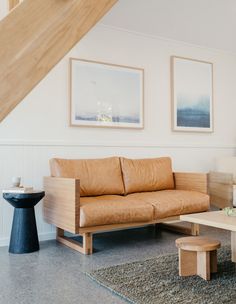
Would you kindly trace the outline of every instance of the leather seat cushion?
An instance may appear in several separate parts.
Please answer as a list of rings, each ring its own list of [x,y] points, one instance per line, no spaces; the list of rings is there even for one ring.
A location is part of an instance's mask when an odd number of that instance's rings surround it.
[[[116,224],[128,223],[141,222],[147,222],[153,220],[154,210],[152,205],[143,201],[135,200],[130,199],[126,197],[114,195],[105,195],[107,196],[89,197],[82,197],[80,200],[80,227],[86,227],[103,225]]]
[[[133,159],[121,158],[121,166],[126,194],[138,192],[151,191],[170,189],[174,189],[174,182],[171,161],[170,157],[162,157],[160,158],[138,159]]]
[[[209,196],[206,194],[194,191],[178,190],[165,190],[161,191],[151,192],[136,193],[128,195],[128,198],[132,200],[140,200],[144,202],[149,203],[154,207],[154,220],[159,219],[167,217],[198,212],[203,212],[209,210],[210,203],[209,202]]]
[[[51,176],[56,177],[72,178],[76,178],[80,179],[80,196],[93,196],[111,194],[124,194],[124,188],[120,164],[120,161],[118,157],[109,157],[111,158],[97,159],[64,159],[54,158],[50,160]]]

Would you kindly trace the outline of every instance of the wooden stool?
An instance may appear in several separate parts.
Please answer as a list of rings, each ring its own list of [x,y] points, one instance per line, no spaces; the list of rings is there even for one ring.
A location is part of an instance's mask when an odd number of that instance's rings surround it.
[[[176,245],[179,250],[179,276],[185,276],[198,275],[206,280],[210,280],[210,273],[214,273],[217,272],[217,249],[220,248],[221,244],[219,241],[205,237],[201,237],[195,236],[197,237],[186,237],[180,238],[176,240]]]

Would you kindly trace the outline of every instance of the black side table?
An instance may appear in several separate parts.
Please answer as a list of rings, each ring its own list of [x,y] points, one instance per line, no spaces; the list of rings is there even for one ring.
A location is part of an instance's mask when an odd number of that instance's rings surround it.
[[[34,252],[39,250],[39,245],[37,229],[35,215],[34,206],[44,197],[45,193],[44,191],[37,192],[35,191],[31,193],[3,193],[4,199],[8,201],[14,208],[14,214],[12,226],[10,242],[9,251],[11,253],[17,253],[17,254]]]

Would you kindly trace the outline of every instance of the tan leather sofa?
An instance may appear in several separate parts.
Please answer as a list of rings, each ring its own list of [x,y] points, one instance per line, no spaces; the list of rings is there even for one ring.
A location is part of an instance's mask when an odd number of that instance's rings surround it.
[[[96,232],[107,231],[147,225],[178,219],[180,215],[190,213],[207,211],[209,207],[209,198],[207,194],[207,174],[201,173],[173,173],[171,159],[167,157],[148,159],[130,159],[122,157],[108,157],[110,158],[81,160],[61,159],[55,158],[50,160],[51,177],[44,177],[44,187],[46,194],[44,201],[44,217],[47,222],[53,224],[57,227],[57,240],[70,247],[86,254],[92,254],[92,234]],[[83,236],[83,245],[78,243],[64,235],[64,231]]]

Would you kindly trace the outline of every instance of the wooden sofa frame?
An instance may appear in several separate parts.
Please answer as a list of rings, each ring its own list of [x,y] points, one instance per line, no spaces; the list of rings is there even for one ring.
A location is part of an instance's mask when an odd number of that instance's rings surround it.
[[[170,217],[147,222],[130,223],[99,226],[81,228],[79,223],[80,215],[80,183],[79,179],[50,177],[44,177],[44,188],[46,195],[45,195],[43,207],[44,217],[47,222],[56,226],[57,241],[67,246],[84,254],[92,254],[93,248],[93,244],[92,237],[93,233],[107,231],[117,230],[135,227],[139,227],[161,223],[162,226],[170,230],[176,230],[185,234],[198,235],[199,233],[199,226],[193,223],[190,228],[186,227],[167,225],[166,222],[169,222],[179,220],[179,216]],[[203,193],[207,193],[207,174],[201,173],[174,173],[175,185],[175,189],[180,190],[195,190]],[[82,244],[64,235],[64,231],[77,235],[81,235],[83,238]]]
[[[229,173],[219,172],[210,171],[208,181],[208,190],[210,197],[210,204],[218,208],[222,209],[226,207],[230,207],[232,208],[236,202],[236,186],[233,179],[233,174]]]

